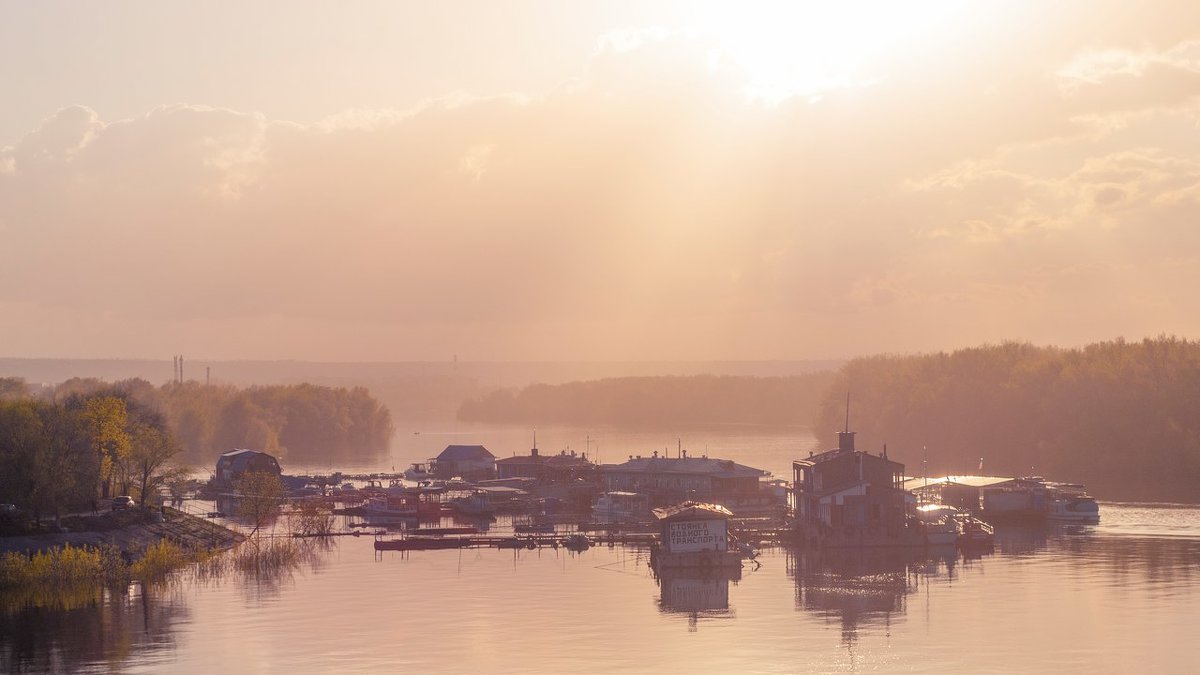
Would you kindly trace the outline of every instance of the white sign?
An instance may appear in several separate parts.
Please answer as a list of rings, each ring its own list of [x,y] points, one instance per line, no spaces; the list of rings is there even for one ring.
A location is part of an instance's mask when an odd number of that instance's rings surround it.
[[[668,536],[667,549],[672,553],[711,550],[723,551],[727,550],[726,520],[715,519],[716,520],[672,522],[668,524]]]

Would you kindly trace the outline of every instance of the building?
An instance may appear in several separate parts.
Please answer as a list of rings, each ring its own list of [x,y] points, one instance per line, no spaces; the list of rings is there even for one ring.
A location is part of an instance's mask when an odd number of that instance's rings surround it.
[[[580,456],[573,452],[562,452],[550,455],[541,455],[536,445],[531,450],[529,455],[520,455],[496,460],[495,464],[498,478],[502,479],[517,478],[532,478],[544,483],[561,483],[573,481],[577,478],[590,479],[596,475],[599,467],[588,460],[586,454]]]
[[[434,474],[441,478],[448,478],[458,476],[468,480],[477,480],[494,478],[496,474],[496,460],[493,454],[481,445],[449,445],[432,461]]]
[[[652,563],[656,569],[672,568],[741,566],[741,554],[729,548],[728,520],[733,514],[721,505],[688,501],[677,505],[654,509],[653,513],[659,524],[659,543],[652,550]]]
[[[884,452],[877,455],[855,450],[853,431],[839,432],[838,448],[793,462],[794,502],[798,524],[822,535],[834,535],[843,540],[876,541],[902,537],[906,530],[906,513],[908,494],[903,488],[903,464],[889,460]]]
[[[649,495],[652,507],[678,503],[687,500],[702,500],[720,505],[731,510],[737,515],[744,515],[738,506],[756,503],[763,498],[764,492],[760,487],[760,478],[769,475],[766,471],[736,463],[731,460],[703,457],[688,457],[684,451],[678,458],[661,456],[656,452],[650,457],[632,457],[623,464],[601,466],[606,491],[636,492]]]
[[[218,458],[214,475],[214,485],[219,488],[227,488],[232,487],[233,483],[244,474],[250,472],[270,473],[276,476],[281,476],[281,469],[277,459],[268,453],[246,449],[237,449],[223,454]]]

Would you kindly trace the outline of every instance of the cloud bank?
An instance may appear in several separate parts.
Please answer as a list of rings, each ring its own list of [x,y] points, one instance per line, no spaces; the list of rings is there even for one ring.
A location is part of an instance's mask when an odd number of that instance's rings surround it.
[[[166,104],[134,119],[104,120],[83,104],[61,109],[0,156],[0,332],[9,355],[134,356],[186,352],[211,358],[412,359],[618,359],[823,358],[879,351],[927,350],[1005,339],[1074,344],[1121,335],[1200,334],[1200,210],[1200,40],[1181,39],[1157,46],[1080,47],[1056,34],[1032,37],[1019,57],[994,44],[966,48],[954,58],[907,64],[877,82],[769,104],[745,96],[746,74],[713,56],[713,45],[696,35],[660,31],[607,39],[578,78],[547,94],[431,100],[415,109],[351,111],[309,126],[203,105]]]

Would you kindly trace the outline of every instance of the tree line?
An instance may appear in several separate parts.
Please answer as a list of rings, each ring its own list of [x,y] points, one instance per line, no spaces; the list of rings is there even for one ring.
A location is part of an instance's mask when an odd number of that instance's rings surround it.
[[[1101,499],[1200,502],[1200,343],[1172,337],[1161,337],[1138,342],[1108,341],[1073,350],[1011,343],[926,355],[884,355],[856,359],[843,366],[822,403],[816,427],[823,441],[845,426],[846,394],[850,394],[850,425],[860,450],[881,451],[886,443],[889,457],[905,463],[908,475],[921,476],[927,460],[929,475],[981,473],[1005,476],[1042,475],[1051,480],[1083,482]]]
[[[260,450],[294,462],[331,462],[377,456],[386,452],[394,429],[388,411],[363,388],[331,388],[307,384],[238,388],[186,382],[155,386],[144,380],[132,379],[109,383],[101,380],[73,378],[51,388],[32,388],[18,378],[0,378],[0,501],[48,514],[90,506],[92,501],[118,495],[148,496],[173,475],[183,473],[188,465],[204,469],[212,467],[220,454],[239,447]]]
[[[181,447],[183,460],[204,467],[210,467],[221,453],[238,448],[259,450],[293,462],[333,462],[374,457],[387,452],[394,429],[389,411],[363,387],[337,388],[308,384],[238,387],[202,384],[194,381],[170,383],[157,387],[142,379],[125,380],[110,384],[90,379],[71,379],[55,388],[55,396],[84,392],[112,391],[161,411]]]
[[[182,470],[174,461],[180,450],[162,414],[137,401],[105,393],[72,394],[59,401],[48,401],[21,395],[11,379],[1,387],[0,406],[0,502],[16,504],[38,518],[44,515],[58,516],[71,510],[96,509],[100,500],[116,495],[133,495],[143,503],[166,483],[181,475]]]
[[[533,424],[559,423],[581,425],[605,425],[639,427],[684,426],[700,427],[716,424],[745,423],[771,425],[809,424],[823,394],[833,379],[833,373],[819,372],[782,377],[726,376],[709,375],[611,378],[554,385],[532,384],[519,390],[501,389],[464,402],[457,413],[460,420]]]

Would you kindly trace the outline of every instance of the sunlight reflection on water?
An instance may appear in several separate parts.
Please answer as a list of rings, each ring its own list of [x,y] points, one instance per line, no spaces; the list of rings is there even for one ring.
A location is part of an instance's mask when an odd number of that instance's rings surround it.
[[[781,547],[763,551],[761,569],[749,565],[733,578],[655,578],[643,549],[597,546],[581,554],[549,549],[502,551],[494,549],[375,554],[369,538],[343,538],[315,564],[278,579],[231,578],[139,590],[73,610],[7,610],[0,621],[0,666],[9,671],[246,672],[373,672],[403,669],[425,672],[796,672],[853,672],[871,670],[1006,672],[1019,671],[1183,671],[1193,664],[1185,648],[1200,627],[1200,510],[1104,504],[1102,524],[1077,535],[1035,528],[1006,528],[997,535],[1013,549],[967,559],[952,550],[919,553],[885,549],[797,554]],[[1156,538],[1130,534],[1161,529],[1160,519],[1174,535]]]

